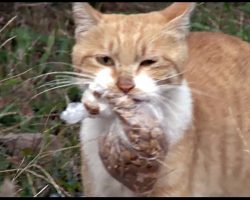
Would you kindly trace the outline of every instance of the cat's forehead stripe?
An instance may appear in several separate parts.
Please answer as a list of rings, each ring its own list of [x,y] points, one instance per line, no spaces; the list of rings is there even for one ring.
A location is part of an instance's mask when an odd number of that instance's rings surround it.
[[[116,51],[115,54],[119,57],[120,57],[124,54],[121,52],[127,52],[129,48],[129,51],[130,57],[136,58],[138,56],[144,56],[146,51],[146,45],[142,43],[143,41],[143,28],[144,28],[141,23],[139,23],[134,27],[132,32],[128,32],[124,31],[125,28],[129,28],[124,26],[126,25],[117,24],[116,35],[112,39],[115,43],[116,48],[115,49],[114,51]]]

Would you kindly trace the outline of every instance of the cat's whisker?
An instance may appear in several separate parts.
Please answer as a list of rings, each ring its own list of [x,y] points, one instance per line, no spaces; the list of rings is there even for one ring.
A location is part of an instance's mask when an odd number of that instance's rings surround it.
[[[154,81],[157,83],[161,81],[165,81],[170,79],[176,77],[183,75],[186,71],[185,71],[178,73],[167,77],[164,79]]]
[[[183,75],[189,71],[187,68],[186,70],[184,70],[178,73],[176,73],[167,77],[165,77],[167,78],[163,80],[165,80],[168,79],[176,77]],[[160,80],[159,79],[159,81],[160,81]]]
[[[90,76],[75,72],[62,71],[60,72],[50,72],[36,76],[37,77],[29,78],[31,79],[35,79],[46,76],[51,75],[60,74],[64,74],[66,75],[79,77],[93,79],[94,77],[95,76]]]
[[[171,101],[169,99],[165,98],[163,98],[163,97],[159,95],[154,95],[156,96],[150,96],[153,97],[156,102],[159,102],[163,105],[161,106],[165,106],[168,111],[173,115],[176,120],[178,119],[178,117],[176,113],[169,103],[171,103]]]
[[[91,81],[91,79],[87,78],[78,77],[65,75],[57,75],[55,80],[58,80],[58,78],[67,80],[73,82],[78,82]]]
[[[93,82],[68,82],[70,83],[74,84],[72,85],[84,86],[88,85]]]
[[[190,86],[189,87],[189,88],[191,92],[199,95],[203,95],[211,98],[218,99],[219,99],[219,98],[205,92],[194,88]],[[185,91],[185,88],[179,86],[182,86],[182,84],[176,85],[171,84],[167,84],[165,85],[158,85],[162,90],[166,89],[167,90],[171,89],[175,89],[177,88],[182,90],[183,88]],[[189,85],[191,84],[189,83],[188,83]]]
[[[180,105],[179,105],[174,101],[170,99],[160,95],[157,95],[158,98],[162,99],[162,101],[167,101],[173,105],[173,107],[174,105],[176,109],[179,109],[180,107]]]
[[[63,75],[60,74],[55,76],[57,78],[63,78],[72,79],[76,76],[66,75],[61,74]]]
[[[161,91],[163,91],[171,89],[180,89],[182,85],[180,82],[180,84],[178,83],[179,84],[171,83],[165,83],[167,84],[163,84],[157,85]]]
[[[66,84],[71,84],[69,83],[76,84],[68,81],[62,81],[60,82],[55,82],[44,84],[36,88],[39,89],[45,87],[52,87],[61,85]]]
[[[43,63],[39,65],[50,64],[59,64],[72,67],[72,68],[81,70],[82,72],[83,68],[82,67],[78,67],[78,66],[72,64],[72,63],[58,62],[45,62],[47,63]],[[87,72],[85,72],[86,74],[93,75],[93,73]]]
[[[159,88],[163,91],[165,91],[173,89],[186,89],[181,87],[183,85],[181,84],[166,84],[164,85],[158,85]],[[196,94],[205,96],[216,99],[220,99],[219,98],[214,96],[210,94],[208,94],[203,91],[201,91],[197,89],[193,88],[189,86],[189,88],[191,92]]]
[[[73,69],[77,69],[81,70],[82,74],[89,75],[89,76],[93,76],[94,77],[93,73],[89,72],[88,72],[85,70],[83,69],[85,68],[79,67],[70,63],[60,62],[56,62],[52,61],[54,62],[48,62],[42,63],[39,65],[54,64],[58,64],[72,67]]]
[[[66,75],[56,75],[57,79],[47,82],[44,84],[38,87],[37,89],[48,86],[58,85],[68,83],[75,83],[84,84],[88,84],[90,83],[88,79],[74,77]]]
[[[191,91],[191,92],[199,95],[203,95],[208,97],[216,99],[220,99],[220,98],[210,94],[206,93],[205,92],[193,87],[194,86],[198,84],[197,82],[188,81],[187,83],[189,88]],[[180,87],[179,89],[185,89],[181,87]]]
[[[40,88],[49,86],[63,83],[67,82],[68,83],[73,83],[71,82],[66,79],[59,79],[61,80],[56,79],[58,80],[53,80],[42,85],[36,88],[39,89],[40,89]]]
[[[60,78],[65,79],[71,82],[81,82],[79,83],[83,82],[82,83],[91,81],[91,79],[85,78],[79,77],[81,78],[72,76],[64,75],[57,75],[56,77]]]
[[[165,178],[170,174],[176,170],[177,169],[172,169],[168,171],[167,171],[163,174],[159,174],[158,179],[162,179]],[[164,163],[163,165],[163,162],[159,162],[162,166],[168,169],[169,167]]]
[[[72,67],[73,65],[74,64],[64,62],[52,61],[48,62],[41,63],[38,65],[42,65],[53,64],[58,64],[66,66],[68,66]]]
[[[64,64],[69,66],[73,68],[73,69],[77,69],[81,71],[81,73],[88,75],[93,75],[93,72],[91,72],[87,71],[84,67],[80,67],[69,63],[64,63]],[[61,63],[59,62],[58,62],[59,64]]]
[[[216,97],[210,94],[208,94],[203,91],[197,90],[199,89],[195,89],[191,87],[190,88],[191,92],[196,94],[205,96],[211,98],[218,99],[218,100],[221,98],[217,97]]]
[[[51,88],[43,91],[35,95],[30,99],[32,100],[36,98],[36,97],[46,92],[57,89],[70,86],[75,85],[82,85],[84,84],[75,83],[71,83],[69,84],[62,85],[55,87]]]
[[[157,158],[157,162],[158,162],[163,166],[167,168],[168,168],[167,164],[164,162],[158,159]]]

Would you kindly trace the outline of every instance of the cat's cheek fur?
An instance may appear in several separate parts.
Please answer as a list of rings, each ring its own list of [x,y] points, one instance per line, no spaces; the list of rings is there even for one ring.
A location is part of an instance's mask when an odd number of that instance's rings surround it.
[[[155,92],[157,91],[157,87],[154,80],[148,76],[148,75],[144,73],[141,73],[136,76],[135,76],[134,80],[135,84],[135,87],[146,94],[149,93]]]
[[[112,76],[112,70],[109,68],[105,68],[101,70],[97,73],[97,74],[92,84],[90,84],[90,89],[93,91],[98,91],[96,92],[100,91],[101,92],[102,90],[106,90],[108,87],[108,85],[114,85],[114,80]]]

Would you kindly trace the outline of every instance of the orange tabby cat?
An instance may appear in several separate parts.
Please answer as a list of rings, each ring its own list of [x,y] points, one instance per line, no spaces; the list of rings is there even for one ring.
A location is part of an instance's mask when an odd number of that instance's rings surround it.
[[[124,15],[120,14],[103,14],[93,8],[86,3],[74,3],[73,10],[76,27],[76,43],[73,50],[73,63],[79,72],[83,74],[91,80],[91,87],[101,87],[107,90],[114,88],[125,94],[131,94],[138,98],[157,99],[155,106],[164,111],[167,130],[166,134],[169,144],[168,153],[162,165],[157,182],[149,196],[250,196],[250,92],[248,88],[250,84],[250,45],[238,38],[221,33],[199,32],[189,32],[189,24],[190,16],[195,6],[195,3],[175,3],[163,10],[149,13]],[[113,119],[107,118],[90,118],[83,121],[80,135],[82,148],[82,174],[85,196],[138,196],[138,195],[110,176],[104,167],[98,154],[98,143],[96,139],[110,124]],[[83,99],[93,98],[90,93],[85,93]]]

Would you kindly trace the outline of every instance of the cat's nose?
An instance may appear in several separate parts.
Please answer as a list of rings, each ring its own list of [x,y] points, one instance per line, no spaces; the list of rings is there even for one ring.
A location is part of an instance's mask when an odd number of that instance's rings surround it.
[[[132,77],[122,77],[118,78],[116,85],[117,85],[117,86],[122,92],[127,93],[135,87],[135,84]]]

